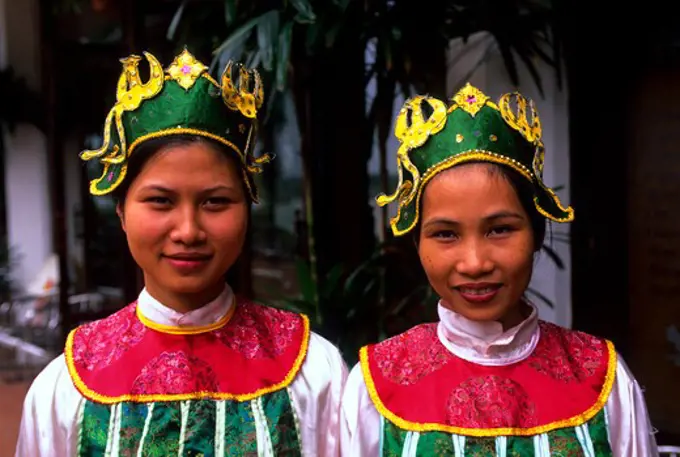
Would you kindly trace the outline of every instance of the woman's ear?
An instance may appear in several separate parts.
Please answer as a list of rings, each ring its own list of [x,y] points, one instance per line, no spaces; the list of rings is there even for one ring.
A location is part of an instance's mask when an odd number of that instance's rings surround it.
[[[119,201],[116,205],[116,214],[118,215],[121,225],[122,230],[125,232],[126,230],[125,223],[124,212],[122,204]]]

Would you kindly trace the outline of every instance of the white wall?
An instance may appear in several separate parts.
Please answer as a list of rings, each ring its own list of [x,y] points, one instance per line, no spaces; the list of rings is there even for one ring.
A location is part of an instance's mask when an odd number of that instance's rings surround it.
[[[544,180],[549,187],[565,186],[558,194],[563,204],[569,204],[569,157],[567,96],[565,84],[562,89],[558,88],[554,69],[543,63],[537,63],[542,79],[544,97],[541,96],[532,78],[521,61],[517,59],[520,76],[520,87],[513,87],[506,70],[503,61],[490,36],[484,32],[472,37],[466,45],[459,41],[452,42],[449,52],[449,66],[447,74],[447,89],[450,97],[468,81],[496,101],[504,93],[515,90],[534,100],[537,106],[543,129],[543,139],[546,149]],[[567,327],[571,326],[572,317],[571,308],[571,271],[569,247],[564,243],[553,241],[551,246],[559,253],[565,264],[565,271],[558,270],[551,260],[542,255],[537,261],[531,286],[550,299],[556,306],[552,309],[535,300],[539,308],[541,318]],[[569,224],[552,223],[552,231],[558,233],[569,233]],[[574,210],[578,218],[578,208]]]
[[[48,188],[47,160],[44,135],[34,127],[29,125],[20,125],[12,135],[5,132],[5,143],[7,147],[5,161],[8,232],[10,246],[15,248],[20,258],[20,263],[16,272],[16,279],[24,286],[35,277],[52,251],[52,222]],[[34,90],[40,90],[40,79],[39,66],[40,62],[38,16],[38,5],[36,0],[0,0],[0,67],[11,65],[20,76],[24,77]]]

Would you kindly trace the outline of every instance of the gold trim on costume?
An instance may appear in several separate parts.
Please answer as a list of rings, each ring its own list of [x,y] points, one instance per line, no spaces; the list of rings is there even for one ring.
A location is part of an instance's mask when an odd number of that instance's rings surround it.
[[[235,144],[224,138],[206,131],[198,129],[177,127],[153,132],[139,137],[129,146],[128,155],[131,155],[135,148],[141,143],[147,140],[152,139],[181,134],[193,135],[200,136],[214,140],[230,148],[237,153],[243,168],[248,168],[247,159],[244,154]],[[249,179],[244,179],[249,195],[254,202],[258,201],[256,194],[252,188]],[[104,194],[109,193],[108,189]]]
[[[221,318],[216,322],[212,324],[200,326],[194,326],[180,327],[169,325],[160,324],[152,321],[142,314],[141,310],[138,305],[135,311],[138,318],[146,327],[159,332],[162,333],[174,335],[194,335],[213,331],[221,328],[229,322],[233,316],[236,308],[236,301],[234,297],[230,310]]]
[[[202,391],[184,394],[153,394],[139,395],[127,394],[113,397],[97,393],[87,387],[79,375],[73,357],[73,340],[78,328],[71,331],[68,336],[64,353],[68,371],[77,390],[87,399],[104,404],[112,404],[127,401],[141,403],[151,402],[195,400],[204,399],[225,400],[248,401],[266,394],[274,392],[290,385],[297,375],[307,355],[310,333],[309,318],[304,315],[299,315],[303,321],[303,337],[298,355],[289,372],[282,381],[271,386],[260,388],[253,392],[242,394],[235,394],[227,392],[212,392]]]
[[[408,232],[416,226],[420,217],[420,200],[424,189],[427,183],[438,173],[461,163],[476,161],[495,163],[509,166],[531,181],[533,180],[533,175],[531,171],[519,162],[497,153],[479,149],[475,149],[449,157],[427,169],[421,179],[420,184],[415,192],[415,216],[412,222],[407,228],[401,230],[396,226],[401,217],[401,213],[405,206],[401,204],[398,206],[396,216],[389,221],[395,236],[399,236]]]
[[[420,432],[437,431],[460,435],[479,437],[514,436],[531,436],[549,432],[557,429],[582,425],[591,419],[604,408],[612,389],[615,380],[617,364],[617,355],[613,344],[605,339],[607,345],[609,360],[603,388],[594,404],[584,412],[566,419],[539,426],[527,428],[466,428],[437,423],[419,423],[406,420],[398,416],[386,407],[379,396],[370,369],[368,359],[368,346],[360,349],[360,362],[365,383],[370,397],[374,405],[381,415],[401,429]]]

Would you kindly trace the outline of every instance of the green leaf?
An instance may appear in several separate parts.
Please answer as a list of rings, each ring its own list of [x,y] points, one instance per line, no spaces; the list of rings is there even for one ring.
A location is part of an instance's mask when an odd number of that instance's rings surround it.
[[[225,22],[228,27],[231,26],[236,17],[236,4],[235,0],[225,0]]]
[[[183,0],[174,15],[168,28],[166,35],[166,39],[170,41],[173,40],[178,26],[180,22],[187,4],[189,0]]]
[[[280,31],[279,36],[277,49],[278,53],[276,61],[276,90],[281,92],[285,90],[287,81],[288,69],[292,39],[292,32],[294,23],[292,21],[286,23]]]
[[[522,49],[517,49],[516,53],[525,64],[535,83],[540,95],[543,97],[544,96],[544,92],[542,83],[542,79],[534,63],[530,54]]]
[[[429,296],[430,292],[430,288],[429,284],[424,284],[420,286],[415,288],[408,294],[398,302],[396,306],[390,311],[389,315],[395,316],[399,314],[405,307],[411,303],[414,298],[419,296],[424,295],[426,300]]]
[[[333,0],[333,3],[339,7],[341,11],[343,11],[344,12],[349,4],[349,0]]]
[[[323,284],[321,296],[325,298],[330,298],[336,291],[337,293],[337,288],[344,270],[341,264],[336,265],[329,271]]]
[[[308,54],[313,54],[316,47],[321,26],[317,23],[315,23],[307,26],[306,31],[305,43],[306,49]]]
[[[339,32],[344,24],[344,21],[339,20],[332,25],[325,35],[325,46],[330,49],[334,45]]]
[[[246,67],[249,68],[256,68],[260,63],[262,59],[262,53],[260,49],[257,50],[257,51],[249,53],[249,54],[246,60]]]
[[[564,270],[565,268],[564,262],[562,260],[558,253],[555,251],[549,246],[545,244],[543,244],[542,249],[551,259],[560,270]]]
[[[245,40],[249,37],[253,30],[265,16],[270,13],[267,12],[257,17],[251,19],[234,31],[213,53],[213,55],[218,55],[223,53],[235,44]]]
[[[272,10],[263,15],[257,26],[257,41],[260,54],[262,59],[262,63],[265,70],[269,71],[273,70],[274,49],[277,44],[277,39],[279,32],[279,10]]]
[[[296,268],[301,294],[304,301],[311,303],[316,304],[318,300],[317,291],[317,284],[313,277],[309,266],[306,261],[297,258],[296,263]]]
[[[291,0],[291,3],[298,12],[298,13],[295,17],[295,21],[302,23],[312,23],[316,20],[316,16],[313,11],[310,3],[306,0]]]
[[[512,50],[508,44],[503,39],[498,36],[495,36],[496,41],[498,44],[501,55],[507,71],[513,85],[517,86],[519,83],[519,77],[515,60],[513,55]]]
[[[553,309],[555,308],[555,304],[547,297],[538,291],[530,287],[528,289],[527,287],[527,292],[536,297],[542,301],[551,308]]]
[[[314,305],[303,300],[286,299],[280,301],[280,307],[298,313],[307,315],[314,318],[315,309]]]

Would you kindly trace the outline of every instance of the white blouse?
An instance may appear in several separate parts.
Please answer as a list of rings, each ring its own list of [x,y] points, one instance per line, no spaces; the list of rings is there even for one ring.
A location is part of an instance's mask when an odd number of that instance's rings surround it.
[[[503,366],[512,364],[528,358],[535,348],[540,337],[537,312],[534,307],[530,316],[516,327],[503,332],[502,325],[496,322],[483,322],[471,321],[439,304],[438,311],[440,319],[437,330],[439,339],[446,348],[459,358],[481,365],[490,366]],[[613,457],[650,457],[659,456],[641,388],[620,356],[618,356],[616,379],[610,396],[605,406],[608,419],[610,441],[613,446]],[[380,457],[380,428],[381,418],[370,398],[362,374],[361,368],[358,363],[350,373],[343,397],[341,416],[341,455],[349,457]]]
[[[339,457],[339,415],[341,398],[348,371],[344,361],[336,347],[317,334],[311,332],[307,355],[300,371],[290,386],[293,407],[299,422],[303,456],[314,457]],[[76,389],[69,375],[63,353],[50,363],[35,379],[26,397],[15,457],[66,457],[76,455],[78,433],[77,413],[84,398]],[[144,316],[155,323],[179,327],[186,326],[203,326],[217,322],[229,312],[233,302],[233,293],[228,286],[218,298],[199,309],[186,313],[179,313],[161,304],[145,290],[140,294],[137,305]]]

